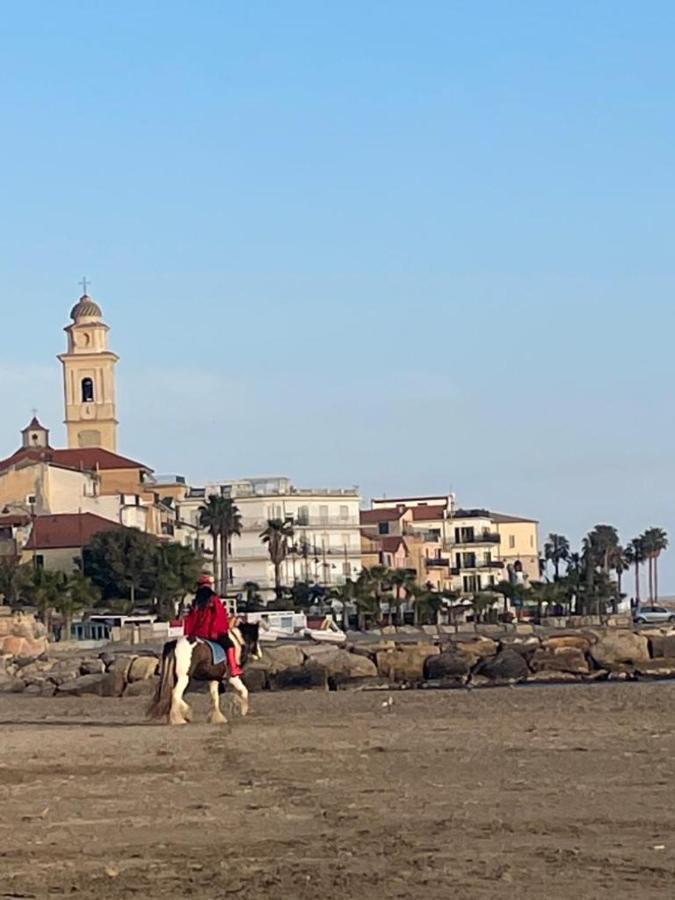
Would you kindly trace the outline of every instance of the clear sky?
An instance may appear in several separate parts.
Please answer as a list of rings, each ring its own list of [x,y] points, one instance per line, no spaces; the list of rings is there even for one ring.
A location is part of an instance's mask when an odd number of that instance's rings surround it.
[[[625,539],[654,524],[675,534],[675,431],[671,398],[674,373],[675,5],[669,2],[519,2],[256,0],[25,2],[4,5],[0,37],[0,98],[2,138],[0,444],[11,453],[33,406],[63,441],[60,372],[54,356],[64,348],[62,329],[84,273],[109,322],[119,365],[121,449],[156,468],[199,479],[286,473],[305,486],[359,484],[364,495],[456,490],[459,502],[530,515],[575,541],[597,522],[616,523]],[[675,552],[662,564],[662,588],[675,594]]]

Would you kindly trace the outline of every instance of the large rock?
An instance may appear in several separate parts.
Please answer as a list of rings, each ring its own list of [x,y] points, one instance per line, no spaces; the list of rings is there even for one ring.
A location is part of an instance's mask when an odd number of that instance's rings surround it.
[[[425,662],[428,658],[439,654],[439,648],[426,644],[419,644],[398,648],[393,651],[381,652],[377,654],[377,669],[379,675],[393,681],[414,683],[423,681]]]
[[[654,633],[648,635],[648,643],[651,657],[656,658],[675,658],[675,634]]]
[[[500,642],[500,650],[510,650],[528,658],[541,646],[540,639],[535,635],[516,635],[503,637]]]
[[[252,664],[245,667],[243,679],[247,689],[251,692],[256,692],[268,689],[268,674],[267,669],[257,666],[257,664]]]
[[[573,646],[565,646],[553,647],[545,645],[534,653],[530,661],[530,665],[534,672],[546,671],[559,672],[565,672],[575,674],[589,674],[588,662],[583,650]]]
[[[306,666],[293,666],[268,673],[268,684],[270,690],[298,689],[309,689],[316,688],[328,691],[328,681],[325,669],[318,665],[308,665]]]
[[[645,678],[671,678],[675,677],[675,658],[662,657],[664,658],[652,659],[639,662],[635,665],[635,670],[638,675]]]
[[[108,666],[107,672],[120,673],[122,677],[125,681],[128,680],[128,674],[131,666],[136,657],[135,655],[125,654],[118,654]]]
[[[120,697],[124,692],[127,685],[125,674],[122,667],[110,670],[101,676],[100,691],[101,696],[108,697]]]
[[[434,680],[442,679],[465,680],[475,660],[475,656],[459,651],[447,650],[438,655],[427,657],[424,666],[424,674],[427,679]]]
[[[149,677],[149,678],[138,680],[128,684],[124,692],[124,697],[148,696],[154,693],[157,681],[154,677]]]
[[[391,640],[381,640],[383,641],[356,642],[349,644],[346,649],[353,654],[367,657],[374,661],[376,660],[377,654],[388,651],[392,651],[396,649],[396,643]]]
[[[490,637],[478,636],[471,640],[459,640],[455,641],[455,646],[458,651],[464,652],[472,655],[476,660],[496,655],[498,651],[498,643]]]
[[[293,644],[265,647],[265,653],[261,661],[266,667],[270,673],[275,673],[285,669],[302,667],[304,660],[302,649],[298,646]]]
[[[153,656],[139,656],[132,661],[127,674],[127,679],[130,683],[147,680],[153,677],[157,672],[159,663],[157,658]]]
[[[77,696],[88,694],[102,695],[102,686],[103,680],[108,676],[93,674],[81,676],[58,686],[58,694]]]
[[[523,656],[509,649],[500,651],[495,657],[489,657],[482,659],[476,668],[475,673],[486,677],[493,681],[503,681],[510,682],[525,679],[529,673],[529,669]]]
[[[579,634],[559,635],[553,636],[542,641],[543,647],[552,650],[560,648],[575,648],[584,652],[588,651],[592,642],[591,635],[578,633]]]
[[[617,665],[632,665],[649,659],[649,647],[647,638],[642,635],[627,631],[611,631],[601,636],[597,643],[592,645],[589,652],[597,667],[610,669]]]
[[[377,666],[370,658],[339,649],[336,653],[308,660],[305,665],[306,668],[320,668],[324,672],[329,686],[334,689],[343,686],[353,686],[366,680],[376,678],[378,674]]]
[[[580,682],[584,680],[584,675],[572,673],[567,671],[541,670],[530,674],[528,677],[528,683],[553,683]]]
[[[21,679],[14,677],[0,678],[0,693],[24,693],[26,686]]]
[[[93,659],[83,659],[80,665],[80,672],[82,675],[93,674],[103,674],[105,671],[104,661],[99,658],[95,658]]]

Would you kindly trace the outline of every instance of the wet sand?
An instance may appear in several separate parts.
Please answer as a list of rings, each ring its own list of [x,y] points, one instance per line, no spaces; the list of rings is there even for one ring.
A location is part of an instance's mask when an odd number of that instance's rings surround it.
[[[208,697],[190,694],[197,723],[174,729],[143,722],[144,699],[0,697],[2,752],[0,759],[0,897],[199,898],[461,898],[668,898],[675,894],[675,747],[674,684],[619,684],[598,686],[395,693],[392,708],[382,706],[388,694],[307,692],[252,695],[252,715],[223,726],[204,725]]]

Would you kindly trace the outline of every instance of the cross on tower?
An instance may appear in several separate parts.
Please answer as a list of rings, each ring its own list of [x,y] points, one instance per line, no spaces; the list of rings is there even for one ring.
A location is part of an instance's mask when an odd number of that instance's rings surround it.
[[[81,281],[78,283],[82,286],[83,290],[83,295],[87,295],[87,288],[90,283],[86,278],[87,277],[83,277]]]

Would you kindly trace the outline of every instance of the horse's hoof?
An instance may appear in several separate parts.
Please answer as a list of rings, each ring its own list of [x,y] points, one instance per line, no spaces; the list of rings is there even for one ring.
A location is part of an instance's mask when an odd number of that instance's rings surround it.
[[[208,724],[227,724],[227,720],[225,716],[221,715],[219,716],[213,715],[209,715],[207,720]]]

